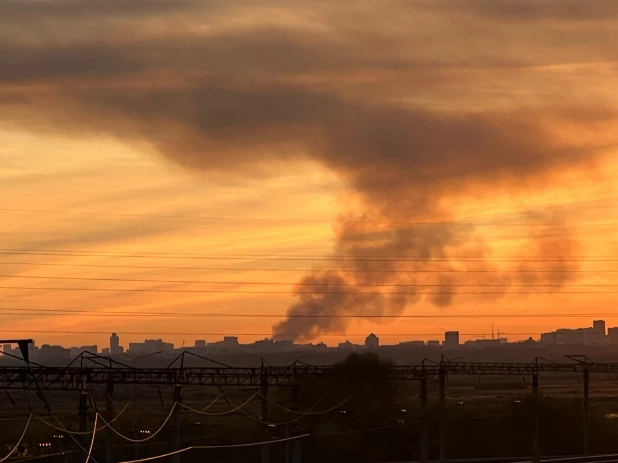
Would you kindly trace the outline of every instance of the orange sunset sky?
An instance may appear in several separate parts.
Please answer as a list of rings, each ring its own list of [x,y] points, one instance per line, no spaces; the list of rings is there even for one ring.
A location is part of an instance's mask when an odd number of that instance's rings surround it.
[[[348,318],[322,318],[314,325],[301,316],[276,329],[281,336],[334,344],[347,339],[358,342],[374,331],[384,344],[414,339],[441,339],[443,330],[460,329],[464,339],[491,333],[492,325],[514,341],[559,327],[589,326],[596,317],[618,326],[618,187],[617,104],[618,3],[598,0],[361,0],[354,2],[311,0],[100,0],[2,0],[0,7],[0,325],[3,337],[32,337],[39,343],[107,346],[109,332],[119,332],[122,344],[159,336],[178,345],[239,333],[242,343],[269,336],[291,306],[292,314],[344,315]]]

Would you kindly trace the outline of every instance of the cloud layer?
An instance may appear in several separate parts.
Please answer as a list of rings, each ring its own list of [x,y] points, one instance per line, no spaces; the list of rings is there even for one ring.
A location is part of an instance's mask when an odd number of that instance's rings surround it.
[[[438,273],[431,277],[424,273],[436,258],[448,260],[446,267],[459,265],[462,252],[474,251],[484,267],[491,251],[471,229],[452,225],[394,229],[385,223],[427,220],[449,221],[457,215],[449,203],[463,195],[515,194],[545,188],[566,171],[592,172],[611,139],[572,136],[577,131],[587,135],[599,127],[612,127],[616,118],[604,87],[584,88],[581,79],[598,65],[609,66],[618,42],[618,8],[611,2],[541,1],[500,0],[359,2],[346,7],[323,1],[288,1],[196,2],[189,0],[88,2],[77,0],[6,1],[0,5],[0,109],[15,125],[36,132],[62,133],[78,137],[110,137],[155,150],[171,161],[194,169],[234,176],[276,175],[292,163],[309,158],[337,173],[363,205],[351,218],[366,220],[362,227],[345,220],[339,228],[335,254],[346,257],[333,263],[333,271],[308,275],[299,287],[299,302],[290,308],[291,315],[318,315],[338,311],[349,314],[366,311],[398,313],[425,294],[437,306],[447,306],[464,282]],[[543,257],[553,252],[569,257],[577,246],[568,224],[553,216],[532,223],[531,255]],[[347,328],[345,319],[291,319],[275,328],[275,333],[308,339],[329,330]],[[366,256],[421,257],[421,261],[404,268],[419,274],[391,273],[388,279],[367,271]],[[541,225],[561,228],[560,241],[541,242],[533,236]],[[427,285],[405,294],[386,294],[378,285],[412,284]],[[497,273],[495,279],[506,288],[524,277],[525,272],[513,279]],[[552,274],[530,276],[534,281],[565,283]],[[402,270],[400,263],[381,262],[380,269]]]

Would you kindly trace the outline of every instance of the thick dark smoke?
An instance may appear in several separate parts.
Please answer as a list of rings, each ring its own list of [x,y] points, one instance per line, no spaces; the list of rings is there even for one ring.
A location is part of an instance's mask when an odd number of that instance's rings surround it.
[[[568,171],[592,172],[604,146],[577,143],[569,133],[588,133],[616,118],[598,99],[576,97],[572,80],[562,79],[545,88],[543,66],[612,59],[618,42],[618,10],[605,2],[587,2],[585,23],[567,6],[578,2],[501,0],[390,2],[387,9],[378,1],[364,0],[343,14],[327,2],[271,1],[224,2],[160,1],[164,16],[143,0],[100,2],[96,15],[86,15],[81,0],[27,1],[6,0],[0,4],[0,17],[8,18],[0,38],[0,109],[16,127],[39,133],[63,133],[72,136],[110,137],[151,149],[177,164],[217,174],[266,178],[307,157],[338,175],[361,205],[339,223],[331,270],[307,274],[297,285],[297,302],[289,308],[290,318],[273,328],[277,337],[298,333],[297,339],[310,339],[322,333],[346,330],[350,319],[318,317],[327,314],[397,314],[421,300],[443,308],[466,298],[498,298],[507,292],[522,292],[518,285],[550,285],[538,291],[556,291],[574,276],[577,242],[567,222],[550,215],[530,218],[529,241],[513,255],[539,258],[539,262],[497,262],[480,229],[454,222],[459,215],[452,202],[462,196],[490,200],[497,195],[516,195],[552,186],[555,176]],[[549,20],[542,29],[533,28],[538,14]],[[272,24],[284,9],[289,23]],[[513,92],[516,87],[527,102],[521,104]],[[519,82],[521,68],[532,81]],[[251,21],[243,21],[242,12],[252,11]],[[417,225],[413,222],[442,222],[434,225]]]
[[[466,302],[496,300],[510,292],[532,294],[557,292],[565,284],[576,279],[578,243],[570,227],[554,217],[538,217],[530,222],[527,241],[511,262],[492,257],[489,249],[475,233],[474,227],[455,224],[422,225],[383,232],[358,234],[358,230],[339,233],[332,271],[309,272],[299,283],[296,289],[297,302],[290,306],[287,312],[289,318],[273,327],[274,336],[281,339],[311,340],[323,334],[342,332],[358,317],[380,322],[376,315],[398,316],[408,307],[423,300],[439,308],[448,307],[456,301],[458,294]],[[344,316],[338,318],[328,317],[335,314]],[[391,215],[383,220],[394,220]]]

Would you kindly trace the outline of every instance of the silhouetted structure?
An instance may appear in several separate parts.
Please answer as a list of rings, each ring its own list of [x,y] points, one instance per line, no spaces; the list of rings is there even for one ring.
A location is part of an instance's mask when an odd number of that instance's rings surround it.
[[[593,329],[595,333],[604,335],[605,337],[606,331],[606,324],[604,320],[594,320],[593,323]]]
[[[111,355],[116,355],[122,353],[122,351],[120,347],[120,341],[118,336],[116,333],[112,333],[112,334],[110,338],[110,346],[109,351]]]
[[[140,354],[138,355],[148,354],[160,351],[165,352],[170,352],[174,350],[174,344],[165,342],[161,339],[153,340],[155,339],[147,339],[142,343],[130,343],[129,346],[128,353],[133,354]]]
[[[460,343],[460,338],[459,331],[448,331],[445,333],[444,346],[448,348],[457,347],[458,347]]]
[[[614,327],[612,328],[608,328],[607,332],[608,334],[608,339],[609,343],[614,344],[618,344],[618,327]]]
[[[379,339],[373,332],[366,337],[365,342],[365,347],[368,349],[377,349],[379,346]]]
[[[545,333],[541,334],[541,342],[548,344],[565,344],[588,345],[601,345],[606,343],[610,340],[606,333],[606,324],[604,320],[595,320],[592,327],[571,329],[561,328],[553,332]]]

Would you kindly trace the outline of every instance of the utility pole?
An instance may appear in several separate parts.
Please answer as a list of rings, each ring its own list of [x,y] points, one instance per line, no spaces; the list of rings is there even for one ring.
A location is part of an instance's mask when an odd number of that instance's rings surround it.
[[[540,421],[539,398],[539,387],[538,374],[534,373],[532,380],[533,411],[533,463],[540,463]]]
[[[440,463],[447,463],[447,425],[445,413],[446,405],[446,371],[444,368],[440,368],[439,373],[439,410],[440,416],[439,427]]]
[[[301,448],[302,440],[300,439],[296,439],[291,443],[292,449],[291,460],[288,460],[288,463],[302,463],[302,446]],[[293,411],[298,411],[299,395],[299,388],[296,384],[292,389],[292,407],[291,407]],[[295,436],[299,434],[297,428],[294,434]]]
[[[589,456],[589,375],[589,370],[586,364],[583,371],[583,427],[583,452],[585,456]]]
[[[113,400],[114,388],[114,384],[111,379],[106,386],[106,419],[110,424],[114,417],[114,404]],[[114,434],[111,427],[108,427],[106,435],[107,439],[106,446],[106,463],[113,463],[113,444]]]
[[[422,422],[421,425],[421,436],[420,459],[421,463],[428,463],[429,460],[428,455],[428,404],[427,378],[423,377],[420,381],[420,391],[421,413]]]
[[[79,441],[81,448],[77,455],[79,456],[78,461],[83,463],[87,460],[88,444],[87,426],[88,416],[88,393],[86,390],[82,390],[79,397],[79,407],[78,411],[79,419],[79,431],[80,433],[78,441]]]
[[[262,362],[260,383],[261,387],[261,411],[262,421],[268,422],[268,382],[267,369]],[[262,463],[270,463],[269,445],[262,445]],[[266,440],[270,440],[270,427],[266,424]]]
[[[182,405],[181,407],[182,399],[182,386],[176,384],[174,387],[174,393],[173,426],[172,432],[173,434],[172,438],[173,442],[173,451],[180,451],[180,437],[181,423]],[[180,463],[180,453],[173,455],[172,460],[173,463]]]

